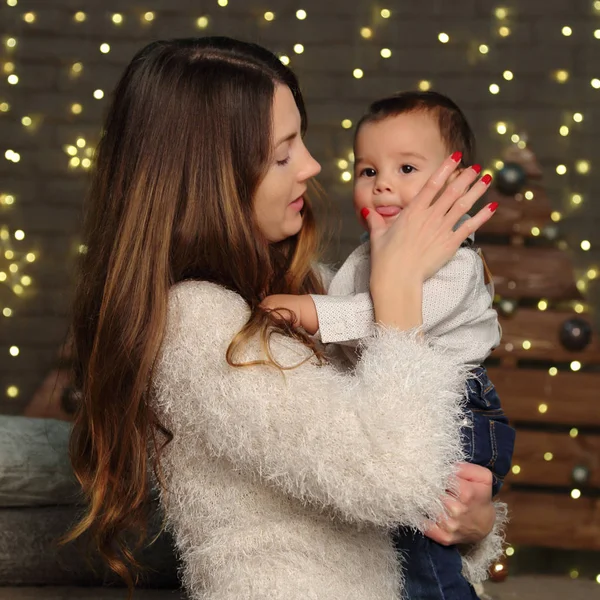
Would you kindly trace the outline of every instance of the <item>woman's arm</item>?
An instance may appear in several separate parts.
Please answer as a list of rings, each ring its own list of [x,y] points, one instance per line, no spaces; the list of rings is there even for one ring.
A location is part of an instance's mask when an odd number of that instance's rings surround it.
[[[367,341],[355,372],[343,374],[330,365],[319,366],[311,361],[283,373],[269,366],[231,367],[225,361],[226,348],[250,315],[241,297],[216,285],[202,282],[188,282],[173,289],[167,333],[154,381],[158,404],[173,423],[175,436],[186,436],[192,445],[200,438],[216,456],[224,456],[237,468],[253,474],[293,496],[320,506],[334,508],[347,519],[389,526],[398,523],[423,528],[426,519],[437,519],[444,511],[442,499],[462,454],[460,445],[461,407],[466,371],[449,356],[428,346],[414,333],[380,327]],[[271,349],[277,360],[290,367],[307,357],[307,348],[292,339],[275,335]],[[258,343],[253,342],[241,362],[262,357]]]

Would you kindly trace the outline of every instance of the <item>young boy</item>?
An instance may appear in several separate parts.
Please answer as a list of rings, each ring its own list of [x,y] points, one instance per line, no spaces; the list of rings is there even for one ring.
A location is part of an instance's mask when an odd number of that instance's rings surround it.
[[[481,256],[470,238],[438,273],[425,282],[423,290],[423,331],[431,342],[454,353],[473,371],[467,386],[467,405],[463,435],[465,453],[469,461],[489,468],[493,475],[493,494],[497,493],[510,466],[515,434],[502,411],[498,397],[482,363],[500,342],[500,331],[496,311],[492,308],[493,284]],[[434,92],[405,92],[374,102],[357,126],[354,141],[355,166],[354,208],[363,225],[361,212],[365,209],[379,213],[389,225],[411,201],[450,152],[462,151],[464,164],[473,164],[474,136],[461,110],[449,98]],[[296,316],[296,323],[312,333],[318,330],[322,342],[342,344],[349,359],[356,362],[360,339],[371,334],[374,326],[373,308],[369,292],[370,267],[369,246],[367,241],[351,254],[332,280],[327,296],[274,296],[265,300],[264,307],[288,309]],[[462,574],[462,561],[457,548],[442,546],[419,533],[400,528],[395,536],[395,544],[404,556],[407,598],[423,600],[460,600],[478,597]]]

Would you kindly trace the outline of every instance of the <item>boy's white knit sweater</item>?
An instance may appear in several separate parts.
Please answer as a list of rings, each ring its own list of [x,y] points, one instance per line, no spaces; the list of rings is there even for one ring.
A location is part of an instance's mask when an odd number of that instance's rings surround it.
[[[182,561],[182,580],[192,600],[398,600],[401,596],[401,570],[388,530],[398,524],[422,528],[427,517],[435,518],[442,510],[441,500],[461,453],[459,432],[466,371],[450,355],[423,343],[414,333],[380,328],[365,340],[362,356],[352,372],[341,360],[320,367],[314,359],[283,373],[269,366],[230,367],[224,358],[228,345],[249,318],[249,308],[240,296],[213,283],[186,281],[171,290],[167,328],[153,383],[154,404],[162,421],[175,435],[165,452],[162,465],[169,491],[160,497]],[[504,506],[499,504],[495,531],[464,558],[465,572],[473,582],[484,578],[489,564],[501,553],[501,534]],[[272,352],[279,362],[291,367],[310,355],[300,343],[277,334],[272,340]],[[241,359],[248,360],[262,357],[259,342],[251,342]]]

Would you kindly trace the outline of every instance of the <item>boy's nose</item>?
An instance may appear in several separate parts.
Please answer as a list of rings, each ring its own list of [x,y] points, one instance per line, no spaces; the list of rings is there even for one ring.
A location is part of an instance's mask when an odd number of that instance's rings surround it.
[[[386,179],[377,179],[375,183],[375,193],[380,193],[391,192],[393,191],[392,186],[388,180]]]

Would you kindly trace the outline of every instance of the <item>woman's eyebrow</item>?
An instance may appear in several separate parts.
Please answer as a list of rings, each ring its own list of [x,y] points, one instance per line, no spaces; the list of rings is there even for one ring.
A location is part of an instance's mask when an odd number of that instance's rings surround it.
[[[292,132],[294,133],[289,134],[280,140],[276,143],[275,148],[279,147],[282,144],[286,142],[291,141],[295,138],[296,138],[298,134],[297,132]]]

